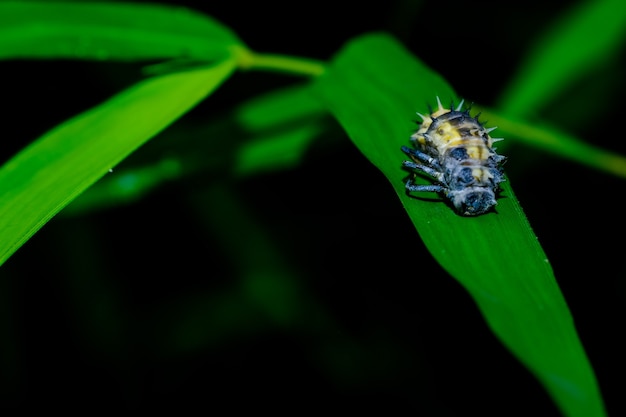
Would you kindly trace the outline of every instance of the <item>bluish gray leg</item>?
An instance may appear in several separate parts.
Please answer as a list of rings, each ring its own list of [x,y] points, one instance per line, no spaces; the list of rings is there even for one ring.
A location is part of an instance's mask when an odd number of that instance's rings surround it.
[[[428,166],[418,164],[414,162],[410,161],[403,161],[403,167],[408,168],[415,170],[420,171],[429,175],[440,181],[444,175],[442,173]]]
[[[445,189],[440,185],[436,185],[432,184],[428,185],[420,185],[412,184],[412,180],[410,179],[406,182],[405,186],[408,191],[417,192],[441,192]]]
[[[441,170],[441,167],[438,161],[427,154],[416,149],[412,149],[406,146],[402,146],[401,149],[404,153],[414,157],[419,160],[436,169]]]

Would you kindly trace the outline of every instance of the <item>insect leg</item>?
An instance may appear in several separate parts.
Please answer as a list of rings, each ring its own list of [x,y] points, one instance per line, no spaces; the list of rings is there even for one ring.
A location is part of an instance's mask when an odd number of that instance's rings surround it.
[[[408,155],[416,158],[417,159],[438,170],[441,170],[441,167],[438,161],[427,154],[416,149],[412,149],[406,146],[401,146],[401,150]]]
[[[409,179],[405,184],[405,186],[408,191],[419,192],[440,192],[444,190],[444,186],[432,184],[428,185],[417,185],[412,183],[412,179]]]
[[[420,171],[429,175],[440,181],[443,179],[443,174],[435,169],[428,166],[418,164],[414,162],[410,161],[403,161],[403,167],[408,168],[412,170]]]

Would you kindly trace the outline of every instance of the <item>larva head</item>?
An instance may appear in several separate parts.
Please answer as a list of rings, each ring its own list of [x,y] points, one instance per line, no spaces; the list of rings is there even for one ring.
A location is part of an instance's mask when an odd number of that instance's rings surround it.
[[[475,216],[487,213],[497,205],[495,193],[493,189],[488,187],[468,187],[460,190],[453,190],[448,192],[448,197],[452,203],[456,211],[460,214],[466,216]]]

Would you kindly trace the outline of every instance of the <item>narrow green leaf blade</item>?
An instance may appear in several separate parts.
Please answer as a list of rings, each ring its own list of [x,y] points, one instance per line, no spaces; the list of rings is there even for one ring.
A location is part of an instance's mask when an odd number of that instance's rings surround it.
[[[155,135],[197,104],[225,80],[235,68],[236,62],[233,58],[213,67],[172,74],[145,80],[115,96],[106,102],[71,119],[47,133],[19,153],[0,168],[0,265],[53,216],[67,204],[142,144]]]
[[[6,1],[0,3],[0,59],[29,58],[45,58],[138,60],[161,59],[183,59],[205,61],[223,59],[231,47],[243,44],[230,30],[208,16],[180,7],[151,4],[115,3],[41,2],[30,2]]]
[[[561,294],[545,255],[530,227],[508,183],[506,183],[496,212],[472,218],[459,217],[443,202],[420,200],[406,196],[403,179],[408,175],[400,169],[404,157],[399,146],[407,145],[409,136],[415,129],[409,122],[415,111],[426,112],[426,102],[434,104],[436,94],[446,103],[456,98],[451,88],[439,76],[413,57],[389,36],[375,34],[359,38],[348,44],[335,58],[326,74],[320,78],[315,86],[320,97],[342,125],[354,143],[368,159],[384,173],[396,191],[426,246],[439,263],[465,287],[474,299],[492,330],[504,344],[541,382],[565,415],[571,417],[606,416],[593,372],[575,330],[569,310]],[[399,254],[406,252],[406,247],[398,247]],[[354,187],[368,186],[355,182]]]
[[[626,3],[622,0],[588,0],[579,3],[547,32],[536,44],[501,97],[499,107],[504,114],[523,117],[545,104],[583,74],[595,68],[618,50],[626,39]]]

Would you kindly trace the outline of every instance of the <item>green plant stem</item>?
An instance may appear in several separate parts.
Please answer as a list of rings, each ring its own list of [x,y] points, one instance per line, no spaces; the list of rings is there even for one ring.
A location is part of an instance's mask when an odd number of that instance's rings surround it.
[[[238,62],[238,67],[243,70],[263,70],[288,73],[292,74],[317,77],[323,74],[326,68],[324,63],[319,61],[303,58],[272,54],[260,54],[237,45],[233,50]]]
[[[479,109],[483,117],[487,118],[491,124],[497,125],[500,129],[514,135],[521,142],[552,153],[560,157],[567,158],[571,160],[614,175],[626,179],[626,157],[603,149],[581,141],[565,133],[557,131],[547,126],[538,126],[528,123],[514,120],[506,116],[501,115],[492,110],[482,107],[474,106]]]

